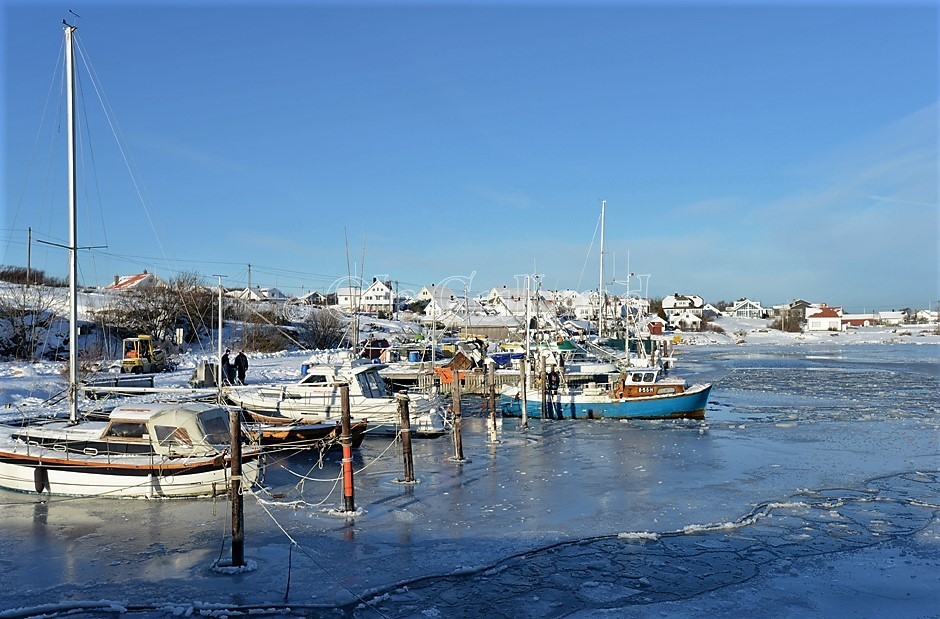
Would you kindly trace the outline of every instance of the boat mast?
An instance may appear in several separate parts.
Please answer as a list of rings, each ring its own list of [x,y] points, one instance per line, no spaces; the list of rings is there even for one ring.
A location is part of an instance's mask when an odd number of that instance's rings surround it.
[[[75,96],[73,32],[77,29],[63,20],[65,36],[67,93],[68,161],[69,224],[70,228],[69,247],[69,295],[70,299],[69,318],[69,382],[68,393],[70,422],[75,423],[78,418],[78,334],[77,323],[78,319],[77,304],[77,239],[76,216],[77,202],[76,175]]]
[[[604,282],[604,238],[605,218],[606,200],[602,200],[602,204],[600,228],[600,263],[599,286],[599,302],[598,325],[598,337],[603,338],[604,328],[604,315],[605,305]]]

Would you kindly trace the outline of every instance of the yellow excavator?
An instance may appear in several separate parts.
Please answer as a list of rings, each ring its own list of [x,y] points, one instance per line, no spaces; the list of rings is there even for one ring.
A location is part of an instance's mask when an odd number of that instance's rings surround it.
[[[138,335],[138,337],[123,338],[123,357],[121,367],[121,373],[137,374],[162,372],[167,369],[167,352],[160,347],[154,345],[152,336],[148,335]]]

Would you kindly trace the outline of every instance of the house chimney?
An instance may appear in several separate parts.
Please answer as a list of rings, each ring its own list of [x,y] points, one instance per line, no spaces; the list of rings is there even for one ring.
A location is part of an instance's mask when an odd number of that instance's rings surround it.
[[[148,274],[148,273],[147,269],[144,269],[143,272],[144,275]]]
[[[119,283],[120,279],[119,275],[114,275],[114,286],[117,286]]]

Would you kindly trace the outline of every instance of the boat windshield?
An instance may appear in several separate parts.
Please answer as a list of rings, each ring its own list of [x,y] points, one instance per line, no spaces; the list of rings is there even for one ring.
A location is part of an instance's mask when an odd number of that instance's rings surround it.
[[[374,371],[368,371],[358,375],[358,379],[363,395],[368,398],[379,398],[388,397],[385,389],[385,385],[384,381],[378,373]]]

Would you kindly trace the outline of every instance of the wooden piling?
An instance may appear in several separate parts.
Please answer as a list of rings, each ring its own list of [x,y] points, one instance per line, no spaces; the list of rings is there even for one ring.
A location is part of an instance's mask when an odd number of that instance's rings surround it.
[[[234,408],[230,411],[230,449],[231,453],[230,498],[232,509],[231,525],[232,529],[232,553],[231,564],[235,567],[244,566],[244,535],[243,512],[243,497],[241,489],[242,475],[241,460],[242,456],[241,415],[239,410]]]
[[[459,462],[464,461],[462,441],[462,419],[460,402],[461,394],[461,389],[459,371],[454,371],[452,398],[453,424],[453,436],[455,451],[455,460]]]
[[[396,397],[400,419],[402,447],[404,464],[404,482],[412,484],[415,480],[414,476],[412,442],[411,437],[409,403],[408,394],[398,393]]]
[[[340,440],[343,452],[342,466],[344,495],[344,512],[355,512],[352,458],[351,417],[349,395],[349,386],[344,384],[340,386],[341,404],[341,436]]]

